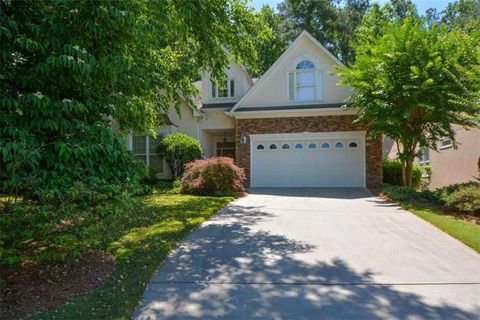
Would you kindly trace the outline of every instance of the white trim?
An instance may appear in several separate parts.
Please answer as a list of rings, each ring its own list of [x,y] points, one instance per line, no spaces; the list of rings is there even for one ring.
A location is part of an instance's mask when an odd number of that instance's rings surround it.
[[[229,77],[221,81],[226,81],[227,83],[227,96],[225,97],[219,97],[218,94],[219,89],[218,85],[214,84],[212,80],[210,80],[210,85],[209,89],[210,99],[213,100],[222,100],[235,99],[236,91],[236,82],[234,77]],[[234,90],[234,94],[232,96],[231,91],[231,81],[233,81]],[[212,92],[214,88],[215,90],[215,97],[213,97]]]
[[[329,57],[337,64],[343,67],[347,67],[317,40],[305,30],[300,33],[300,34],[294,41],[282,54],[274,63],[255,84],[243,96],[232,108],[229,112],[233,113],[249,96],[253,94],[261,84],[277,67],[292,52],[294,47],[296,47],[304,37],[307,37],[325,53]]]
[[[263,118],[295,117],[318,116],[346,115],[356,115],[358,111],[353,109],[349,109],[329,108],[319,108],[317,109],[302,109],[272,110],[246,111],[239,112],[233,113],[229,112],[225,112],[226,115],[240,119]]]
[[[453,143],[452,139],[449,138],[445,138],[439,141],[439,145],[438,149],[440,150],[452,148],[453,147]],[[450,142],[448,145],[444,145],[441,143],[446,142],[448,141]]]
[[[254,146],[261,142],[288,141],[302,140],[325,139],[337,139],[356,138],[360,138],[362,142],[358,147],[360,147],[361,157],[363,158],[362,165],[362,177],[363,183],[362,187],[366,188],[366,147],[367,143],[366,138],[366,131],[337,131],[333,132],[312,132],[290,133],[268,134],[249,134],[250,146],[250,187],[255,186],[255,170],[253,163]],[[323,150],[318,145],[316,150]],[[280,147],[279,151],[281,151]]]

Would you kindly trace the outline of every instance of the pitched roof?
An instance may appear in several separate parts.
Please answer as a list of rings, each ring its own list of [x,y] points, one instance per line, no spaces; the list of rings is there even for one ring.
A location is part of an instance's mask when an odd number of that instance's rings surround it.
[[[282,54],[272,65],[254,84],[250,89],[229,111],[231,113],[235,112],[240,106],[247,98],[249,96],[259,88],[261,84],[277,67],[294,49],[300,42],[305,37],[309,39],[320,49],[337,64],[344,67],[346,66],[335,56],[308,32],[305,30],[303,30],[290,46],[285,50]],[[254,108],[248,108],[253,111]]]

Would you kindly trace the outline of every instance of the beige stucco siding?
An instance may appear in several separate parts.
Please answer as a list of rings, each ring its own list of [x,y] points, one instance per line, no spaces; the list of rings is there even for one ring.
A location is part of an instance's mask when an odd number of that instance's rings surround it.
[[[459,144],[457,149],[451,148],[440,150],[438,152],[430,151],[430,162],[432,166],[432,178],[431,187],[432,189],[456,183],[472,181],[480,181],[477,164],[480,156],[480,129],[473,129],[467,132],[464,128],[456,127],[456,138]]]
[[[224,109],[214,109],[208,110],[208,109],[203,111],[204,117],[199,123],[201,129],[234,129],[234,119],[226,115],[225,112],[228,110]]]
[[[480,181],[478,169],[478,163],[480,155],[480,129],[476,128],[468,131],[460,126],[454,126],[456,133],[456,138],[458,145],[457,149],[450,147],[436,151],[430,150],[429,152],[430,164],[432,168],[432,180],[429,188],[433,190],[437,188],[453,184],[471,181]],[[390,138],[385,138],[384,143],[384,157],[391,159],[397,158],[397,148]]]
[[[324,90],[324,99],[315,103],[342,103],[351,93],[351,88],[344,86],[337,86],[339,78],[330,74],[335,71],[336,62],[330,57],[311,40],[307,37],[303,37],[297,45],[292,48],[283,59],[279,60],[278,65],[265,75],[266,78],[257,82],[249,94],[241,103],[239,107],[243,108],[269,106],[275,106],[291,104],[296,104],[288,101],[288,72],[295,70],[296,65],[302,60],[307,59],[312,61],[316,67],[325,71]]]
[[[222,103],[235,102],[239,100],[243,96],[245,92],[249,90],[250,86],[248,82],[248,75],[246,70],[232,60],[231,60],[228,68],[224,68],[224,72],[227,79],[234,79],[234,97],[228,98],[218,98],[212,99],[212,85],[210,80],[211,78],[210,73],[206,72],[202,73],[201,90],[201,95],[203,104]]]

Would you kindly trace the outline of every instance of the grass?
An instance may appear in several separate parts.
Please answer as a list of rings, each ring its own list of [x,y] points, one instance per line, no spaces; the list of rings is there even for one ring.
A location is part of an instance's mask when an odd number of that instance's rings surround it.
[[[114,202],[91,208],[74,208],[69,212],[61,212],[62,218],[50,221],[46,230],[37,221],[38,226],[30,226],[33,230],[40,229],[22,237],[17,243],[19,248],[26,238],[30,238],[27,243],[38,243],[47,248],[41,255],[34,250],[19,249],[22,262],[28,260],[39,261],[59,258],[53,254],[60,249],[72,246],[74,252],[80,253],[90,248],[109,250],[116,257],[116,267],[114,273],[91,294],[45,312],[32,315],[27,319],[129,319],[134,309],[137,305],[152,274],[160,265],[167,255],[188,233],[230,202],[232,197],[204,197],[183,195],[170,192],[157,191],[152,195],[132,198],[127,201]],[[45,256],[45,252],[52,254]],[[10,239],[9,243],[14,247]]]
[[[432,224],[480,253],[480,225],[466,221],[451,215],[445,213],[439,208],[435,206],[411,203],[403,203],[402,206],[416,215]]]
[[[465,220],[457,216],[453,215],[451,211],[447,211],[446,208],[436,203],[437,199],[431,192],[418,192],[411,188],[405,187],[395,186],[384,184],[379,191],[393,201],[399,203],[402,207],[447,233],[480,253],[480,226],[474,222]]]

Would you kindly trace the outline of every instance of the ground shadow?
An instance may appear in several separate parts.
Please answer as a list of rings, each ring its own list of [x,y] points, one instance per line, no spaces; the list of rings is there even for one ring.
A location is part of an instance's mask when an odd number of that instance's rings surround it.
[[[466,310],[445,302],[428,303],[422,295],[410,292],[397,285],[375,283],[372,270],[355,270],[340,258],[321,263],[296,259],[295,255],[307,252],[315,248],[307,243],[297,241],[256,228],[261,220],[273,218],[274,214],[257,211],[253,208],[233,206],[210,221],[192,234],[182,246],[171,255],[163,267],[159,269],[144,295],[144,303],[133,313],[136,319],[328,319],[404,319],[408,318],[429,319],[475,319],[479,317],[480,310]],[[421,290],[425,295],[434,294],[437,288],[427,286]]]
[[[327,188],[252,188],[248,189],[248,194],[267,195],[279,196],[296,197],[311,197],[320,198],[343,199],[359,199],[371,197],[373,196],[369,189],[365,188],[344,188],[331,187]]]

